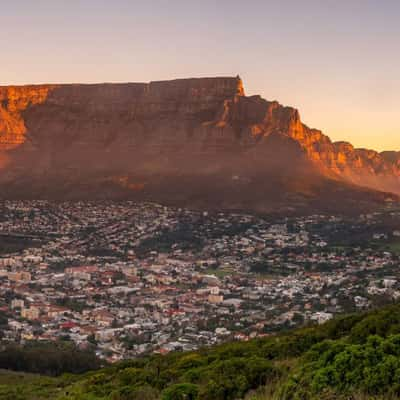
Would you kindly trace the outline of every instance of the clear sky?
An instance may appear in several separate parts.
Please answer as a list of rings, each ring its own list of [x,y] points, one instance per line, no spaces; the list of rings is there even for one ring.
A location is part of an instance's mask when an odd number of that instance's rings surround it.
[[[145,81],[186,77],[241,75],[248,94],[260,94],[266,98],[299,108],[304,123],[322,130],[333,139],[350,141],[359,147],[400,150],[400,0],[43,0],[1,0],[0,17],[0,84]]]

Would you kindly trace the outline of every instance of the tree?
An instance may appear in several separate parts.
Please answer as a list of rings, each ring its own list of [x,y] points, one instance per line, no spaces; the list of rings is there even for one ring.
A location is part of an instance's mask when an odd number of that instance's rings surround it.
[[[194,384],[188,383],[182,383],[176,384],[170,386],[163,391],[161,400],[194,400],[198,398],[198,386]]]

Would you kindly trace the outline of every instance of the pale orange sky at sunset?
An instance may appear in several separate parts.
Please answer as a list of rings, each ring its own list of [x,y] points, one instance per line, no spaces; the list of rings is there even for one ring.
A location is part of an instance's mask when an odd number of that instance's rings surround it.
[[[2,59],[0,65],[0,84],[145,81],[188,77],[241,75],[247,94],[259,94],[268,99],[298,108],[305,124],[320,129],[334,140],[350,140],[355,146],[384,150],[400,150],[400,74],[400,2],[393,0],[325,0],[242,1],[236,0],[204,1],[176,0],[134,1],[72,0],[68,2],[44,0],[32,1],[16,0],[2,5],[0,20],[0,44]]]

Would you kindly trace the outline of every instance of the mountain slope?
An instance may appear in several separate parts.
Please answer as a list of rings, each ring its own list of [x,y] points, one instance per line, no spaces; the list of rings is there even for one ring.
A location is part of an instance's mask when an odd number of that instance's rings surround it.
[[[339,400],[352,399],[375,400],[400,399],[399,375],[400,371],[400,305],[392,305],[366,313],[336,318],[320,326],[308,327],[272,336],[255,339],[245,342],[234,342],[190,352],[173,352],[164,356],[152,355],[115,364],[109,367],[79,375],[63,375],[57,378],[53,378],[5,373],[0,374],[0,397],[5,399],[38,400],[48,399],[69,400],[104,400],[108,399],[131,400],[232,400],[237,399],[278,400]],[[20,370],[24,369],[24,363],[20,363]]]
[[[339,198],[345,210],[362,199],[369,205],[381,202],[387,196],[374,191],[400,193],[400,158],[398,153],[379,153],[368,150],[355,149],[348,143],[332,143],[328,137],[302,123],[297,110],[254,96],[246,97],[240,77],[190,79],[145,83],[84,85],[49,85],[10,87],[0,87],[0,185],[3,197],[15,198],[35,196],[51,198],[130,198],[171,201],[186,205],[219,206],[222,200],[225,208],[247,208],[266,211],[279,207],[308,208],[314,202],[324,209],[328,197],[336,203]],[[368,187],[373,190],[362,189],[357,186]]]

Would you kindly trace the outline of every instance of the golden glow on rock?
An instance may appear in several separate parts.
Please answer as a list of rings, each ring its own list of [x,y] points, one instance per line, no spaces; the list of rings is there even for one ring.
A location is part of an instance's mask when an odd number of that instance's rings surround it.
[[[134,191],[141,191],[144,189],[145,185],[144,183],[130,182],[128,176],[122,176],[114,179],[114,181],[124,188]]]
[[[19,146],[25,142],[25,137],[27,130],[22,114],[28,107],[44,103],[47,99],[49,92],[56,86],[23,86],[19,87],[12,86],[8,87],[0,87],[0,150],[9,150]]]

